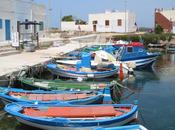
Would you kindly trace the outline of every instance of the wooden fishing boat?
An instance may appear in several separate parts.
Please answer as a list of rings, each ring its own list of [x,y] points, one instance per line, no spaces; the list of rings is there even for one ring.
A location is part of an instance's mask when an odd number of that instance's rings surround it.
[[[18,79],[23,86],[29,86],[33,88],[47,89],[50,90],[78,90],[76,89],[81,90],[98,89],[103,89],[108,86],[112,86],[111,85],[108,81],[108,83],[90,82],[79,82],[71,80],[68,80],[64,81],[59,79],[53,80],[48,80],[32,78],[22,77],[21,77]]]
[[[100,128],[101,127],[97,128],[93,129],[95,130],[148,130],[148,129],[141,125],[128,125],[126,126],[120,126],[107,128],[103,128],[102,127]]]
[[[76,66],[65,65],[50,63],[46,66],[47,68],[52,74],[57,75],[63,77],[78,79],[78,78],[87,79],[94,79],[110,77],[117,74],[119,67],[114,67],[114,66],[110,68],[104,68],[98,69],[92,70],[94,69],[89,69],[83,68],[85,69],[79,69],[79,71],[76,67]]]
[[[114,66],[114,64],[110,64],[110,65],[106,67],[107,66],[92,67],[91,62],[91,54],[87,53],[84,53],[82,56],[81,61],[77,62],[76,65],[68,65],[64,64],[50,63],[46,65],[46,67],[52,74],[57,75],[62,77],[73,78],[79,79],[77,78],[85,79],[104,78],[112,76],[118,73],[119,66]]]
[[[127,64],[131,64],[129,63],[135,64],[136,69],[151,68],[153,63],[155,62],[157,58],[157,57],[161,54],[156,52],[154,53],[148,52],[144,47],[142,43],[138,42],[133,42],[131,43],[121,47],[120,48],[117,52],[116,58],[117,60]]]
[[[24,124],[43,129],[48,130],[92,130],[98,126],[99,127],[107,127],[120,126],[127,123],[132,121],[137,118],[137,114],[138,108],[136,105],[130,104],[111,104],[89,105],[79,105],[49,104],[44,105],[40,104],[36,105],[32,104],[20,103],[13,103],[5,106],[5,111],[14,116],[20,122]]]
[[[110,95],[109,91],[107,91],[105,91],[109,89],[108,87],[103,90],[99,91],[64,91],[54,90],[50,91],[38,90],[27,90],[14,88],[10,88],[1,93],[0,94],[0,98],[4,104],[6,104],[12,102],[20,102],[37,103],[55,103],[64,102],[72,104],[88,104],[103,103],[103,100],[104,96],[106,93],[107,92],[107,95],[110,96]]]

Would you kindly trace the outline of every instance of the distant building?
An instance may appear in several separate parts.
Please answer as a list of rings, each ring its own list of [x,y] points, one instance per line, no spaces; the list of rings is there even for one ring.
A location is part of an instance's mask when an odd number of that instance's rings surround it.
[[[46,9],[44,5],[35,4],[33,1],[34,0],[1,0],[0,3],[0,42],[8,41],[11,40],[12,36],[12,33],[17,31],[17,22],[19,21],[23,22],[26,20],[31,21],[35,21],[41,24],[40,27],[39,26],[37,30],[39,31],[43,31],[46,27]]]
[[[92,30],[92,31],[103,32],[122,32],[120,33],[127,32],[135,32],[136,30],[136,15],[133,13],[128,11],[124,12],[114,11],[106,11],[105,13],[93,14],[89,14],[89,25],[91,26]]]
[[[89,14],[89,18],[88,23],[87,25],[76,25],[75,22],[62,22],[61,25],[61,30],[64,31],[76,30],[78,31],[81,27],[81,31],[86,31],[103,32],[117,32],[121,33],[128,32],[134,32],[137,30],[136,21],[136,15],[133,13],[128,11],[124,12],[114,11],[106,11],[105,13],[91,14]]]
[[[175,33],[175,11],[174,7],[173,9],[165,9],[161,8],[163,9],[155,9],[155,26],[158,25],[160,25],[164,30],[164,32],[171,32]]]

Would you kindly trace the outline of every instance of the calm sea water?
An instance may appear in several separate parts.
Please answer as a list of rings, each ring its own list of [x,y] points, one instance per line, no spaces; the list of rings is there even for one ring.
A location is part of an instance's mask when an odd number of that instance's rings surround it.
[[[154,66],[154,68],[153,72],[136,71],[135,73],[136,77],[125,80],[123,84],[129,88],[129,91],[124,90],[121,99],[121,103],[137,103],[139,107],[139,123],[144,125],[145,126],[150,130],[175,130],[175,54],[169,54],[165,55],[162,55],[157,61]],[[21,124],[17,122],[15,118],[11,117],[11,116],[3,113],[3,111],[0,111],[0,130],[38,130]],[[3,109],[0,106],[1,110]]]

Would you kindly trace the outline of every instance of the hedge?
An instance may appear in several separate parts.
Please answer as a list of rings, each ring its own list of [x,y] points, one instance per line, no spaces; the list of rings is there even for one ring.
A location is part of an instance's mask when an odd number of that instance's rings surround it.
[[[160,34],[148,33],[149,34],[137,35],[136,34],[134,35],[135,34],[129,35],[116,35],[112,37],[112,40],[116,40],[115,41],[119,40],[123,40],[137,42],[142,42],[145,44],[143,45],[148,45],[150,43],[157,44],[155,43],[160,43],[160,40],[164,41],[168,40],[166,41],[171,41],[171,40],[173,36],[173,34],[171,33],[164,33]]]

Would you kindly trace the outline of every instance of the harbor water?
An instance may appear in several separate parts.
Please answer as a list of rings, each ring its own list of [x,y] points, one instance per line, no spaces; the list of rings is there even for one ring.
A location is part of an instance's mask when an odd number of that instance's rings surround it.
[[[163,54],[163,55],[159,57],[154,66],[154,67],[153,71],[135,71],[135,76],[134,78],[124,79],[123,84],[129,89],[121,91],[121,97],[119,97],[120,101],[118,99],[118,102],[123,103],[137,103],[139,107],[139,117],[138,122],[146,127],[150,130],[175,130],[175,118],[174,120],[175,114],[175,102],[174,98],[175,94],[175,54]],[[23,125],[19,123],[16,119],[9,115],[4,113],[2,104],[0,107],[1,111],[0,112],[0,130],[37,130],[39,129],[28,127],[30,126]]]

